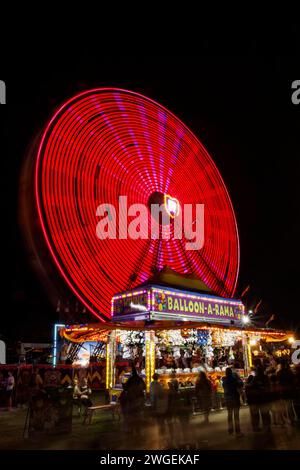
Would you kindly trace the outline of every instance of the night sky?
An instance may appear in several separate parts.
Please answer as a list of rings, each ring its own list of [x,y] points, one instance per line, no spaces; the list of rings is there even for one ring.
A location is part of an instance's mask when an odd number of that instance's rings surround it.
[[[157,101],[177,115],[198,137],[213,158],[227,186],[236,214],[240,238],[241,262],[237,296],[250,284],[250,289],[246,299],[249,309],[263,298],[256,320],[264,323],[273,313],[277,318],[270,325],[294,328],[299,324],[298,300],[299,284],[299,251],[300,229],[299,216],[300,170],[300,105],[293,105],[291,99],[291,83],[300,77],[297,57],[243,55],[235,57],[220,57],[206,55],[196,57],[96,57],[66,64],[61,68],[52,63],[46,70],[28,73],[23,67],[19,74],[0,75],[7,85],[7,106],[0,108],[6,123],[4,129],[9,149],[1,164],[2,264],[3,281],[0,333],[6,340],[42,341],[51,339],[52,325],[58,317],[48,294],[30,264],[23,240],[23,228],[18,222],[19,180],[23,160],[29,145],[59,105],[79,91],[95,87],[107,86],[124,88],[139,92]]]

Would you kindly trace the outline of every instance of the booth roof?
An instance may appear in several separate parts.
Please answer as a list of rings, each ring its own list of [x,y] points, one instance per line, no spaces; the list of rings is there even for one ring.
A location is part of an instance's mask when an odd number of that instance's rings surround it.
[[[221,325],[195,322],[169,321],[128,321],[120,322],[99,323],[84,325],[74,325],[66,326],[60,330],[60,334],[75,342],[83,342],[89,340],[91,336],[95,337],[94,341],[97,341],[97,333],[103,340],[110,331],[117,330],[153,331],[176,329],[200,329],[215,330],[240,331],[246,333],[273,337],[285,336],[292,333],[287,331],[262,328],[244,328],[233,326],[225,326]]]
[[[180,274],[170,268],[170,267],[166,266],[164,268],[153,275],[153,276],[143,283],[134,288],[145,287],[149,285],[158,285],[163,287],[174,288],[196,292],[205,293],[209,293],[212,295],[218,295],[213,292],[211,288],[206,285],[202,280],[193,274]]]

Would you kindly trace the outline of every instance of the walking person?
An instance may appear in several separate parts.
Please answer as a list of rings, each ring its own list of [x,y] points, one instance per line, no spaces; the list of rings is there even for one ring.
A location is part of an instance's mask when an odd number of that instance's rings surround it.
[[[228,433],[231,434],[235,433],[237,437],[242,437],[243,435],[240,428],[240,419],[239,415],[240,409],[240,392],[243,386],[243,383],[239,377],[233,374],[232,368],[227,367],[225,373],[225,377],[223,377],[222,382],[224,390],[224,394],[225,404],[227,409],[228,415]]]
[[[198,379],[196,383],[195,392],[199,402],[201,410],[203,411],[204,417],[204,424],[209,424],[209,415],[212,405],[212,385],[210,381],[207,377],[205,372],[201,371]]]

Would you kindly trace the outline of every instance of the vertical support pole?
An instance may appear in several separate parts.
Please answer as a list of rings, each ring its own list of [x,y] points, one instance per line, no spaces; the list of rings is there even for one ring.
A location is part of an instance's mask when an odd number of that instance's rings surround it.
[[[106,389],[109,389],[110,379],[110,351],[111,347],[110,342],[110,335],[109,333],[107,337],[106,352]]]
[[[250,343],[250,341],[248,338],[247,344],[248,342],[247,347],[248,358],[249,364],[249,371],[250,369],[253,365],[252,359],[252,355]]]
[[[151,368],[150,363],[151,365],[150,356],[150,343],[151,345],[150,336],[150,331],[145,331],[145,360],[146,380],[146,392],[149,393],[151,380]]]
[[[250,342],[249,336],[245,333],[243,333],[243,342],[242,340],[243,346],[244,368],[246,374],[248,374],[250,371],[251,366],[252,368],[252,355],[251,351]]]
[[[106,348],[106,388],[109,389],[113,388],[115,384],[115,369],[116,347],[116,330],[112,330],[108,336],[108,338]]]
[[[115,386],[116,376],[116,363],[115,365],[116,357],[116,330],[113,330],[110,335],[111,336],[110,341],[111,346],[110,357],[110,386],[111,388]]]
[[[155,333],[156,332],[152,331],[150,333],[150,362],[151,376],[151,380],[152,378],[152,377],[155,372]]]
[[[154,331],[145,331],[145,358],[146,380],[146,390],[148,394],[150,390],[150,384],[152,380],[152,377],[155,371],[155,350]]]

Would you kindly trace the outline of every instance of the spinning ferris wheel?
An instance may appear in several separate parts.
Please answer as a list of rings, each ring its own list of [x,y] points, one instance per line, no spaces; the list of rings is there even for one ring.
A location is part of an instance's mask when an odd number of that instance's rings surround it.
[[[117,292],[130,289],[148,280],[155,271],[167,266],[181,274],[195,274],[218,295],[228,297],[234,295],[239,265],[239,247],[237,227],[232,205],[224,183],[213,161],[203,146],[190,130],[175,116],[161,105],[137,93],[119,89],[94,89],[78,95],[68,101],[57,111],[44,131],[40,144],[36,163],[35,182],[36,199],[41,227],[50,252],[61,274],[71,289],[86,307],[102,321],[110,318],[112,296]],[[169,197],[171,211],[175,200],[182,207],[186,204],[204,204],[205,212],[204,223],[205,241],[202,249],[187,251],[185,245],[186,240],[173,237],[169,239],[100,239],[96,237],[97,207],[103,203],[118,207],[119,196],[127,196],[128,207],[132,204],[143,204],[149,207],[149,202]]]

